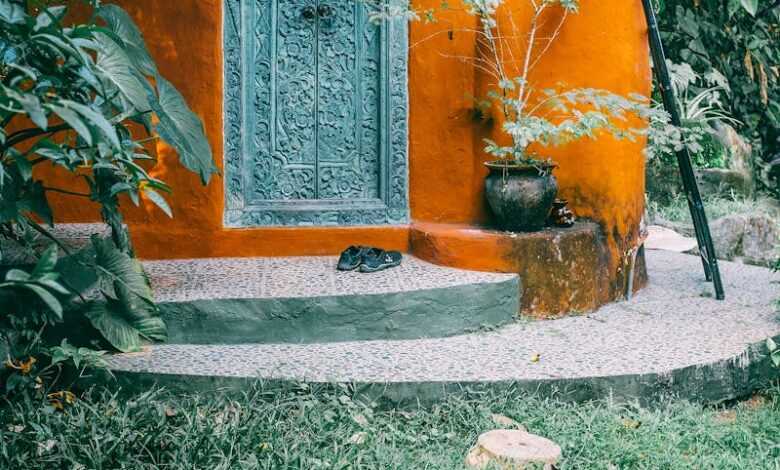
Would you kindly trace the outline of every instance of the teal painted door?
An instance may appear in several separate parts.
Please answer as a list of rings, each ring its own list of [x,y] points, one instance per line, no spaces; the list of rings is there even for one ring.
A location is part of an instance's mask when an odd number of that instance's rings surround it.
[[[406,31],[403,23],[373,23],[361,2],[340,0],[227,0],[225,20],[225,105],[227,226],[321,225],[364,225],[400,223],[407,221],[406,107]]]

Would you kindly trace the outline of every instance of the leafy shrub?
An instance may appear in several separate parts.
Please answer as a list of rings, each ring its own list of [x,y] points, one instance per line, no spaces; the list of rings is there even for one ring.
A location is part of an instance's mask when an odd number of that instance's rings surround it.
[[[42,234],[58,245],[64,255],[58,261],[56,247],[34,255],[39,261],[31,273],[18,268],[6,271],[0,301],[4,338],[10,351],[19,352],[19,346],[43,340],[43,331],[69,317],[89,322],[111,346],[122,351],[136,350],[146,341],[165,340],[166,332],[141,265],[135,258],[120,208],[119,195],[127,195],[136,206],[145,198],[171,216],[170,208],[162,194],[170,192],[168,185],[149,174],[146,168],[155,158],[143,145],[160,138],[176,150],[183,165],[200,176],[205,185],[216,170],[200,119],[189,109],[180,93],[158,71],[135,24],[124,10],[114,5],[101,5],[99,0],[84,1],[92,14],[86,23],[71,25],[63,23],[68,7],[49,2],[37,8],[17,0],[0,0],[0,236],[14,242],[20,249],[35,250],[30,242],[34,235]],[[93,238],[90,247],[74,254],[45,228],[55,220],[47,199],[49,192],[57,192],[99,203],[102,217],[111,229],[111,239]],[[50,187],[36,177],[35,166],[55,165],[86,181],[89,191],[82,194],[63,188]],[[72,359],[84,355],[74,353],[61,342],[56,358]]]
[[[669,58],[676,63],[687,63],[700,75],[719,73],[725,77],[731,90],[730,113],[745,125],[739,131],[758,145],[757,171],[776,154],[780,153],[780,69],[780,8],[766,9],[773,3],[768,0],[703,0],[694,2],[687,0],[659,0],[660,9],[659,20]],[[765,184],[773,184],[765,180]]]

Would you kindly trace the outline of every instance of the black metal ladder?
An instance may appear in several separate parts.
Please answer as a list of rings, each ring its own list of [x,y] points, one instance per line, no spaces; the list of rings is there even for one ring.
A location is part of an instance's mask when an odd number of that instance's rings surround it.
[[[676,152],[684,189],[692,217],[700,254],[707,282],[713,282],[717,300],[725,300],[725,295],[722,280],[707,218],[692,165],[689,150],[685,147]],[[671,123],[679,128],[682,124],[676,97],[672,86],[656,16],[650,0],[642,0],[649,31],[649,42],[654,65],[654,69],[663,99],[664,107],[671,117]]]

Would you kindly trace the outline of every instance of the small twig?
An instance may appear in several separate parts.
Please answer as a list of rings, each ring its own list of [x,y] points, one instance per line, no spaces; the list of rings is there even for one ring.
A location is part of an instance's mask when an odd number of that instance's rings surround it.
[[[44,185],[43,189],[47,191],[50,191],[63,194],[75,196],[91,198],[91,194],[82,193],[61,189],[60,188],[46,187]]]

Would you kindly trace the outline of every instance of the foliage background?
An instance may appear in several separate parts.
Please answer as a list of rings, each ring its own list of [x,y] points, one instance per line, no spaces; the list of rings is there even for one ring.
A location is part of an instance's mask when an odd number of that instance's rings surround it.
[[[705,75],[715,71],[725,75],[731,90],[730,111],[732,115],[744,124],[737,130],[754,144],[755,155],[755,172],[766,188],[778,192],[777,174],[771,182],[767,164],[780,156],[780,8],[768,9],[773,2],[765,0],[658,0],[659,12],[658,17],[668,58],[675,63],[688,63],[698,74]]]

